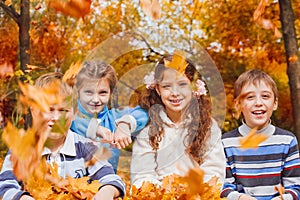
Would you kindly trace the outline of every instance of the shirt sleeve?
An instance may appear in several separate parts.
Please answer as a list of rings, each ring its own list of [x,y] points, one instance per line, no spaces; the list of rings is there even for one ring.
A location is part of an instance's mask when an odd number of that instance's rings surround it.
[[[143,109],[139,106],[134,107],[136,108],[128,108],[121,111],[121,116],[116,119],[116,122],[124,121],[130,124],[131,128],[132,135],[135,136],[137,135],[137,132],[144,128],[148,122],[148,115],[147,111]]]
[[[155,151],[154,151],[149,143],[148,131],[148,127],[142,130],[142,131],[137,137],[133,144],[132,152],[131,169],[130,173],[131,175],[131,185],[136,187],[139,188],[142,186],[143,182],[147,181],[156,184],[160,184],[159,178],[156,172],[155,171],[156,166],[155,155]]]
[[[205,173],[204,180],[205,181],[211,180],[210,179],[215,176],[218,177],[220,183],[223,185],[225,177],[226,158],[225,157],[223,146],[221,140],[221,131],[217,124],[217,123],[214,119],[212,122],[211,132],[211,136],[208,139],[208,148],[206,153],[204,157],[204,160],[200,168],[204,170]]]
[[[120,197],[124,197],[124,196],[126,192],[126,188],[125,184],[119,176],[115,174],[113,169],[112,166],[106,165],[102,167],[99,170],[91,176],[91,180],[99,180],[99,181],[102,185],[99,189],[104,186],[107,185],[111,185],[115,187],[119,190],[120,194]]]
[[[3,200],[20,199],[21,196],[26,193],[27,195],[28,193],[24,191],[23,192],[21,186],[14,174],[12,168],[12,164],[10,158],[10,153],[9,151],[7,155],[5,158],[0,175],[0,198]]]
[[[282,174],[282,178],[283,184],[285,191],[286,194],[288,194],[294,198],[291,199],[297,200],[295,199],[300,199],[300,162],[298,144],[296,137],[293,137],[289,146],[288,154],[287,155],[284,162],[284,166]]]

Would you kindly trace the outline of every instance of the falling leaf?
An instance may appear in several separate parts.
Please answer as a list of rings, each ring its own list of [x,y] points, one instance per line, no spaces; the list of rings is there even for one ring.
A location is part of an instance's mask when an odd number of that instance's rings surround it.
[[[20,102],[26,106],[29,107],[37,108],[37,109],[42,111],[43,112],[47,112],[49,111],[49,107],[54,104],[60,104],[63,100],[63,99],[59,92],[60,87],[59,86],[59,81],[57,81],[49,85],[49,87],[41,88],[28,84],[23,84],[19,81],[20,90],[21,88],[22,93],[19,97]]]
[[[257,148],[259,145],[261,143],[267,139],[267,136],[265,134],[257,133],[257,128],[253,128],[247,135],[247,136],[241,138],[240,141],[241,148]]]
[[[158,0],[140,0],[140,4],[141,8],[146,15],[150,16],[153,20],[157,20],[161,18],[161,8]]]
[[[5,5],[7,6],[11,6],[12,4],[12,0],[4,0]]]
[[[90,12],[90,8],[92,1],[90,0],[70,0],[66,1],[60,0],[50,0],[49,5],[49,7],[54,9],[55,10],[64,14],[65,15],[71,16],[77,18],[83,18]]]
[[[68,70],[65,73],[62,79],[62,81],[66,82],[71,81],[74,79],[75,79],[75,78],[81,69],[81,62],[79,59],[76,63],[72,63]]]
[[[37,69],[41,68],[38,66],[26,64],[26,72],[30,72],[36,69]]]
[[[273,24],[270,20],[266,19],[262,19],[261,18],[260,23],[264,29],[269,29],[273,30],[274,29],[274,25]]]
[[[296,62],[298,60],[298,56],[295,54],[292,56],[288,58],[290,59],[288,59],[290,63]]]
[[[261,0],[259,3],[259,4],[257,8],[254,12],[253,17],[253,19],[255,22],[259,22],[261,20],[261,16],[262,16],[265,10],[266,5],[268,0]]]
[[[280,184],[279,186],[275,186],[275,190],[280,194],[281,199],[285,199],[283,197],[283,195],[285,192],[285,191],[284,187]]]
[[[183,74],[188,64],[186,61],[186,57],[184,55],[183,57],[184,53],[185,52],[178,51],[180,50],[175,50],[174,54],[171,61],[169,61],[165,59],[164,62],[164,63],[166,67],[169,67],[176,70],[179,74]]]

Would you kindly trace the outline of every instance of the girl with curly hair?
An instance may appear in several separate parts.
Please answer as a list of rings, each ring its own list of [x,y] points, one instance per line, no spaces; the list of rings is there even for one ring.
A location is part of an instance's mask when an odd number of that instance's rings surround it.
[[[164,56],[156,65],[155,70],[145,77],[146,91],[141,98],[139,104],[143,108],[148,110],[150,120],[147,126],[138,135],[133,145],[133,149],[131,165],[131,184],[138,188],[141,187],[143,182],[148,181],[155,184],[160,184],[163,177],[173,174],[184,175],[190,168],[199,167],[204,171],[204,182],[215,176],[218,177],[220,183],[223,183],[225,175],[225,168],[226,162],[224,152],[221,141],[221,131],[216,122],[211,116],[211,104],[209,99],[206,95],[207,91],[199,73],[193,63],[189,60],[177,54]]]

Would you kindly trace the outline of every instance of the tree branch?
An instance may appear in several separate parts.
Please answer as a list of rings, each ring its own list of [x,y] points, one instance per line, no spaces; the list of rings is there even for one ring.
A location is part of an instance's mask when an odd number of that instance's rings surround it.
[[[0,7],[12,18],[15,22],[19,24],[19,20],[20,14],[17,13],[12,6],[8,6],[1,0],[0,1]]]

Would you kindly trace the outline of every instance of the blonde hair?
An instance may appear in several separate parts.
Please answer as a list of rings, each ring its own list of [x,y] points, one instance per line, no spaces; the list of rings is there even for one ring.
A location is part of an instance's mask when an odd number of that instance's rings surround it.
[[[104,78],[108,81],[111,92],[112,92],[115,87],[117,82],[117,78],[116,73],[113,67],[112,66],[101,61],[95,61],[91,60],[83,62],[82,67],[76,78],[76,83],[75,85],[78,91],[87,80],[96,79],[100,79]]]
[[[45,88],[53,86],[54,83],[58,81],[59,83],[59,95],[60,95],[65,98],[71,96],[73,93],[73,88],[67,83],[62,81],[63,74],[59,72],[51,72],[41,75],[35,82],[35,86],[38,88]]]

